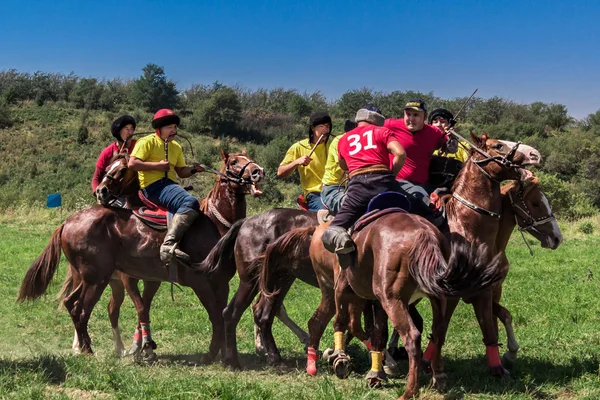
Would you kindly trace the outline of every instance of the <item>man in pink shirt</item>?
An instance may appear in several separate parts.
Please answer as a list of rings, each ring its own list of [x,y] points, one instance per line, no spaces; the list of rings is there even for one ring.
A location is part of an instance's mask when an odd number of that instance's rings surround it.
[[[395,119],[391,118],[386,120],[384,126],[391,130],[406,152],[406,160],[397,177],[403,190],[408,194],[422,201],[425,205],[429,206],[429,194],[436,188],[429,184],[429,167],[432,153],[436,150],[442,148],[450,152],[456,152],[458,143],[453,139],[449,139],[445,132],[431,125],[426,125],[427,116],[426,103],[421,99],[409,100],[405,107],[403,119]]]

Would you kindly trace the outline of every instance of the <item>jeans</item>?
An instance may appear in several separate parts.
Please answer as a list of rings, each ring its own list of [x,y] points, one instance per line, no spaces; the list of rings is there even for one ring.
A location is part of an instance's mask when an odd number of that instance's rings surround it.
[[[415,183],[405,180],[399,180],[400,187],[405,193],[423,202],[425,206],[429,207],[430,201],[429,194],[435,189],[433,186],[426,184],[419,184]]]
[[[346,194],[345,186],[339,185],[323,185],[321,193],[321,200],[325,207],[329,209],[332,214],[337,214],[345,198]]]
[[[178,184],[166,178],[164,178],[156,182],[155,182],[143,189],[143,193],[152,201],[163,205],[172,213],[179,213],[192,210],[199,212],[199,203],[197,199],[185,190]]]
[[[317,211],[325,208],[322,202],[321,201],[321,197],[320,192],[310,192],[305,198],[306,201],[308,206],[308,211],[316,212]]]

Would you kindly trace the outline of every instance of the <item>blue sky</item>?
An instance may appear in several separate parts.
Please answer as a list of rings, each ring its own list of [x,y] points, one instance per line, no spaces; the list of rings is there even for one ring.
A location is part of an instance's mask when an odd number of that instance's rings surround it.
[[[2,23],[0,34],[0,70],[14,68],[21,71],[72,72],[80,76],[136,78],[149,61],[163,66],[168,77],[184,89],[195,83],[209,84],[217,80],[228,85],[239,84],[253,89],[280,87],[322,92],[330,99],[338,98],[345,90],[367,87],[387,92],[395,90],[418,90],[449,98],[469,95],[475,88],[479,88],[478,96],[486,98],[496,95],[522,103],[540,101],[566,104],[572,117],[581,118],[600,108],[600,1],[413,1],[248,1],[232,2],[217,0],[209,1],[1,1]]]

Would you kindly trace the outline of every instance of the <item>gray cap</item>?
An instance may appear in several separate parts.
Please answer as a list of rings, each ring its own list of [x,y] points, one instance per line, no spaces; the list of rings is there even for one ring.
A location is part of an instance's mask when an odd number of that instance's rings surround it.
[[[363,108],[357,111],[355,119],[356,123],[363,121],[365,121],[378,126],[384,126],[385,117],[381,114],[374,111]]]

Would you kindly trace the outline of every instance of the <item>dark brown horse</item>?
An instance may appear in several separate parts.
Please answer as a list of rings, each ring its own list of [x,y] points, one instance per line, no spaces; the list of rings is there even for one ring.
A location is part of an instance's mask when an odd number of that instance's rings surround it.
[[[220,270],[226,270],[237,269],[240,282],[238,288],[233,297],[223,312],[227,345],[223,362],[233,368],[240,368],[237,349],[236,328],[243,313],[250,305],[258,291],[258,280],[263,253],[268,245],[286,232],[299,227],[314,226],[318,225],[316,213],[294,209],[278,208],[245,219],[235,231],[223,237],[219,243],[203,263],[203,269]],[[307,335],[286,315],[284,306],[278,308],[278,317],[293,331],[302,339],[301,334]]]
[[[310,239],[316,227],[295,229],[287,233],[268,246],[264,254],[264,263],[261,269],[260,287],[262,291],[269,292],[277,288],[278,292],[276,296],[263,296],[255,306],[255,321],[260,327],[265,338],[273,338],[269,332],[273,322],[273,313],[283,301],[291,282],[314,273],[309,254]],[[537,178],[532,178],[522,184],[510,183],[502,187],[502,216],[497,240],[505,246],[517,222],[520,229],[531,233],[541,242],[543,247],[556,248],[562,239],[560,232],[547,200],[537,184]],[[308,325],[321,332],[334,314],[333,302],[334,296],[333,268],[328,275],[322,274],[319,283],[323,300],[318,311],[319,318],[311,319]],[[494,313],[500,317],[505,325],[509,337],[507,358],[514,359],[518,348],[510,322],[510,313],[496,302],[494,306]],[[270,341],[265,340],[269,359],[272,363],[280,363],[280,355],[274,340]],[[390,342],[390,351],[396,350],[398,335],[394,332],[393,338]],[[312,375],[317,373],[315,363],[310,363],[306,370]],[[316,282],[315,277],[303,280],[309,284]],[[318,341],[312,346],[318,349]]]
[[[173,281],[192,288],[208,312],[213,330],[212,340],[205,361],[212,360],[224,346],[224,335],[221,311],[225,307],[228,294],[228,283],[235,273],[235,269],[206,272],[176,263],[171,273],[159,259],[158,250],[165,234],[149,227],[132,214],[131,210],[112,208],[97,205],[73,215],[55,230],[46,249],[28,270],[20,290],[18,300],[34,300],[45,292],[58,266],[61,250],[82,280],[63,301],[73,320],[82,352],[92,353],[91,342],[87,330],[87,322],[96,303],[115,272],[120,271],[133,278],[151,282]],[[219,198],[223,201],[231,196],[236,202],[245,200],[246,186],[252,186],[262,178],[264,171],[244,154],[239,154],[232,158],[226,157],[228,161],[219,181],[229,193],[222,192]],[[191,255],[194,263],[200,263],[217,243],[221,235],[219,226],[207,214],[202,214],[186,234],[180,246]],[[123,177],[131,173],[127,170],[123,172]],[[115,180],[120,177],[113,176],[108,180]],[[235,210],[246,209],[233,206]]]

